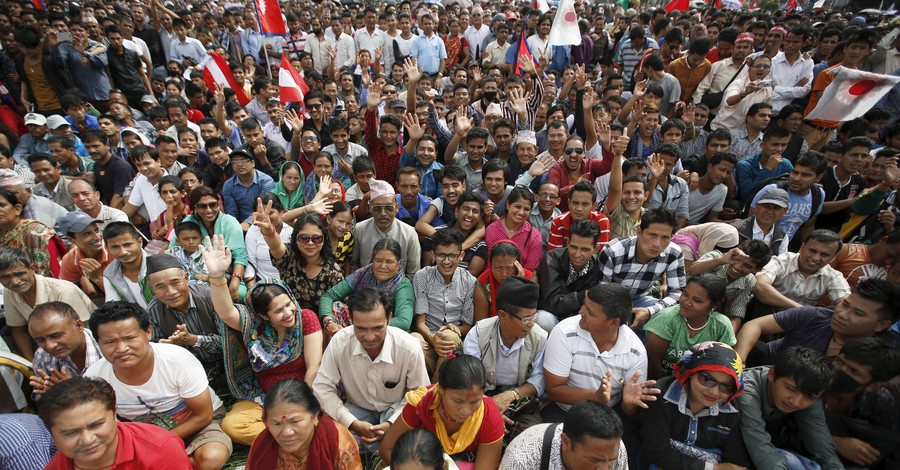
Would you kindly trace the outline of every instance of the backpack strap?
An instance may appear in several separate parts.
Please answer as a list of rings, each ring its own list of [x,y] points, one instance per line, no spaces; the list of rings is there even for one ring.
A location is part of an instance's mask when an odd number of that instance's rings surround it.
[[[549,470],[549,466],[551,455],[552,442],[557,428],[561,423],[553,423],[546,428],[543,438],[540,470]]]

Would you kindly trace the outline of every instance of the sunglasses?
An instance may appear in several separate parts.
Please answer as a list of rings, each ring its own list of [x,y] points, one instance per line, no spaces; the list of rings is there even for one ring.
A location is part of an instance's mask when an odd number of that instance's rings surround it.
[[[312,243],[317,245],[323,243],[324,239],[324,235],[318,235],[301,234],[296,238],[302,244]]]
[[[767,64],[755,64],[751,67],[755,68],[760,69],[771,69],[771,65]]]
[[[307,104],[306,107],[310,109],[318,109],[322,107],[322,104]]]
[[[730,395],[735,392],[735,386],[732,384],[724,383],[720,382],[711,375],[704,371],[700,371],[697,375],[700,382],[702,386],[709,388],[718,387],[719,391],[722,393]]]
[[[302,137],[301,141],[304,142],[314,142],[319,140],[316,137],[312,136],[308,136],[306,137]]]
[[[216,209],[219,207],[218,203],[211,203],[203,204],[199,203],[195,205],[195,209],[199,210],[203,210]]]
[[[385,205],[375,205],[371,207],[371,212],[375,213],[379,213],[383,212],[388,213],[394,210],[394,206],[389,204]]]
[[[566,148],[564,152],[568,155],[575,154],[580,155],[584,154],[584,149],[582,148]]]

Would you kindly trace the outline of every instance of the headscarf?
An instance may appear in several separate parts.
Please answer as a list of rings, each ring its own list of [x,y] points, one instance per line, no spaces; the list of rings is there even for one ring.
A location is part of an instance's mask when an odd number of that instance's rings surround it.
[[[440,385],[433,385],[428,387],[420,387],[407,393],[406,397],[407,403],[415,408],[415,414],[424,425],[427,430],[434,432],[446,453],[450,455],[454,455],[463,452],[473,443],[481,428],[484,417],[484,401],[481,402],[477,410],[465,420],[460,429],[453,435],[449,434],[440,416],[439,407],[441,403],[442,391]]]
[[[278,197],[284,210],[286,211],[303,206],[304,202],[304,194],[305,176],[303,170],[298,163],[295,168],[299,170],[300,178],[299,186],[291,193],[289,194],[285,186],[283,177],[287,166],[292,163],[296,164],[296,162],[288,161],[280,166],[279,175],[279,179],[272,192]],[[294,165],[289,166],[294,167]]]
[[[405,274],[403,268],[398,268],[398,272],[390,279],[380,283],[374,276],[373,264],[368,265],[358,269],[349,275],[346,280],[353,291],[357,291],[364,288],[376,288],[389,294],[393,295],[395,291],[404,278]]]
[[[680,246],[686,260],[693,261],[718,247],[729,249],[738,245],[739,241],[738,229],[728,223],[712,222],[683,228],[673,236],[672,241]]]
[[[704,342],[692,347],[686,355],[673,366],[675,377],[682,386],[688,381],[691,375],[701,371],[716,371],[725,373],[734,379],[736,386],[735,393],[726,400],[724,404],[729,403],[743,393],[743,361],[736,351],[726,344],[719,342]]]
[[[300,358],[303,353],[303,337],[302,310],[290,288],[280,280],[270,279],[258,282],[254,288],[245,295],[244,304],[234,304],[240,315],[241,331],[237,332],[220,322],[219,326],[222,337],[226,376],[229,387],[236,398],[261,403],[265,394],[256,377],[256,373],[290,363]],[[270,322],[260,320],[253,310],[252,296],[268,285],[275,285],[284,289],[297,309],[295,323],[287,332],[282,342],[276,344],[278,335]]]
[[[338,429],[333,420],[324,414],[320,414],[319,421],[315,428],[311,443],[305,458],[306,468],[315,469],[328,469],[335,468],[335,461],[340,455],[339,449],[340,437]],[[267,427],[253,442],[247,460],[246,470],[265,470],[277,468],[278,455],[282,450]]]

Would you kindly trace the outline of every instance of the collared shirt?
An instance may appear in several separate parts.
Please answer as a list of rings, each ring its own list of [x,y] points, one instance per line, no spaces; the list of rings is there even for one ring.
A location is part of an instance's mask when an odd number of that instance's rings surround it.
[[[713,63],[709,72],[699,84],[692,98],[694,103],[699,103],[706,92],[714,92],[712,93],[724,92],[726,87],[739,70],[742,64],[735,64],[731,58]],[[713,115],[720,108],[718,107],[710,111]]]
[[[102,221],[97,225],[102,231],[108,223],[115,222],[128,222],[129,220],[128,216],[121,210],[100,203],[100,209],[95,219]],[[75,211],[83,212],[80,208]]]
[[[429,207],[432,199],[422,193],[417,194],[415,204],[412,210],[407,209],[402,203],[400,194],[396,194],[396,201],[398,205],[398,211],[395,218],[414,227],[419,218],[426,213]]]
[[[746,308],[752,296],[752,290],[756,283],[756,280],[753,274],[748,274],[727,284],[726,291],[727,302],[725,308],[721,310],[723,314],[730,317],[745,318]],[[708,272],[723,279],[728,282],[727,273],[731,266],[727,265],[723,265]],[[696,262],[706,261],[722,257],[723,253],[717,250],[713,250],[701,256]]]
[[[337,52],[334,62],[336,68],[350,66],[355,63],[357,50],[352,36],[345,33],[342,33],[335,41]]]
[[[357,419],[345,406],[338,390],[340,384],[346,394],[348,403],[360,408],[380,413],[405,401],[405,394],[409,391],[431,383],[426,370],[423,351],[419,343],[403,330],[388,325],[381,351],[373,360],[355,337],[353,325],[336,333],[325,350],[320,367],[313,384],[313,391],[321,404],[323,411],[336,421],[348,427]],[[402,412],[403,406],[397,406],[395,415],[388,419],[392,422]]]
[[[681,94],[678,100],[685,101],[690,100],[695,93],[700,83],[711,71],[712,65],[707,59],[697,67],[691,68],[687,61],[687,57],[682,57],[675,60],[670,64],[668,69],[669,73],[677,79],[681,86]]]
[[[83,322],[87,322],[91,314],[96,308],[87,295],[71,282],[35,274],[34,280],[35,286],[35,305],[56,301],[64,302],[73,308]],[[34,307],[27,302],[22,295],[3,287],[3,297],[7,324],[12,327],[25,327]]]
[[[27,161],[28,156],[35,153],[43,153],[50,154],[47,141],[51,135],[49,131],[42,137],[44,138],[36,139],[32,134],[27,133],[20,137],[19,142],[13,151],[13,155],[17,163],[29,169],[30,167]]]
[[[336,48],[336,44],[333,38],[324,34],[321,40],[312,33],[305,38],[305,43],[304,50],[312,55],[314,68],[320,74],[333,62],[328,52],[328,47]]]
[[[501,335],[497,333],[498,353],[496,360],[496,386],[517,386],[522,384],[515,383],[518,376],[519,356],[523,351],[525,338],[517,338],[510,348],[504,344]],[[545,389],[545,385],[543,361],[545,350],[543,346],[531,362],[532,371],[525,381],[535,387],[537,397],[543,396]],[[477,327],[472,327],[463,342],[463,353],[482,359],[482,352],[479,346],[479,335]],[[508,383],[501,381],[504,371],[506,375],[511,376],[512,380]],[[524,354],[531,354],[526,350]]]
[[[772,115],[777,115],[781,109],[795,99],[804,97],[809,94],[812,84],[814,62],[810,59],[804,58],[802,54],[797,58],[793,64],[789,63],[784,53],[779,51],[771,61],[771,69],[769,77],[772,81],[773,93],[769,102],[772,106]],[[800,86],[795,86],[802,78],[807,78],[807,84]]]
[[[754,217],[752,232],[752,239],[762,241],[770,246],[775,232],[775,226],[771,227],[768,233],[764,233]],[[779,246],[776,253],[772,255],[780,255],[787,252],[790,239],[791,238],[786,236],[782,240],[782,242]]]
[[[256,206],[256,199],[263,193],[273,191],[275,184],[273,179],[266,174],[258,170],[253,170],[253,178],[250,184],[246,185],[241,181],[240,176],[236,174],[223,183],[222,194],[226,214],[234,216],[240,222],[251,222],[252,217]]]
[[[39,183],[33,187],[33,194],[44,197],[52,201],[70,211],[74,210],[74,204],[68,192],[68,188],[70,180],[61,176],[54,188],[48,188],[45,183]]]
[[[809,276],[805,276],[800,272],[798,262],[800,254],[789,252],[772,258],[759,274],[767,277],[773,281],[772,286],[786,297],[802,305],[816,305],[821,297],[826,294],[833,302],[850,294],[850,289],[849,285],[841,273],[827,264]]]
[[[189,287],[189,305],[186,311],[182,312],[168,306],[155,297],[148,303],[147,316],[151,324],[153,334],[152,341],[157,342],[168,337],[167,333],[162,328],[162,317],[167,316],[176,318],[178,323],[186,325],[187,331],[197,336],[197,343],[193,346],[186,348],[204,364],[214,364],[222,359],[222,338],[218,330],[204,331],[199,315],[215,318],[216,314],[211,300],[209,287],[191,283]]]
[[[83,330],[85,345],[85,364],[83,368],[78,368],[72,358],[69,355],[62,359],[58,359],[40,347],[35,352],[33,363],[33,370],[36,372],[41,370],[46,372],[53,368],[58,371],[67,370],[71,377],[81,377],[86,370],[101,359],[102,355],[97,342],[94,338],[89,328],[85,327]]]
[[[659,184],[654,187],[651,199],[645,207],[649,209],[653,209],[663,207],[674,212],[677,218],[682,219],[690,219],[689,204],[689,197],[690,191],[686,182],[680,178],[670,174],[665,176],[670,180],[665,192]]]
[[[139,207],[144,206],[147,210],[149,216],[151,220],[156,220],[167,208],[166,203],[162,201],[158,188],[158,180],[155,185],[144,174],[139,174],[136,179],[134,186],[131,193],[128,198],[128,204]],[[167,170],[163,170],[162,176],[168,176]]]
[[[545,371],[556,376],[568,378],[567,385],[575,388],[593,390],[598,390],[606,372],[612,372],[610,406],[614,406],[621,401],[624,384],[636,373],[640,373],[640,381],[646,380],[647,372],[647,356],[645,347],[628,325],[623,325],[619,328],[617,341],[610,350],[601,352],[590,333],[579,326],[582,317],[576,315],[563,320],[551,331],[545,347],[544,366]],[[568,404],[556,403],[566,411],[572,406]]]
[[[474,292],[477,279],[466,270],[458,267],[452,276],[449,284],[445,283],[442,275],[436,266],[430,266],[424,268],[415,274],[413,281],[415,296],[415,315],[425,314],[426,326],[434,334],[441,326],[452,324],[474,324]]]
[[[647,49],[658,50],[660,45],[651,38],[644,38],[645,44],[639,51],[633,46],[631,39],[626,39],[623,43],[617,56],[616,61],[623,66],[623,76],[625,83],[625,87],[628,88],[630,84],[632,76],[638,63],[642,60]]]
[[[385,233],[376,226],[374,218],[357,223],[354,229],[354,238],[356,242],[356,246],[352,254],[351,267],[358,270],[363,259],[367,265],[372,258],[374,245],[380,240],[389,238],[398,241],[401,247],[402,262],[406,276],[411,277],[418,272],[421,265],[421,248],[417,234],[414,228],[396,219],[392,223],[389,229]]]
[[[245,107],[245,108],[250,115],[259,121],[261,126],[265,126],[271,122],[268,116],[268,114],[264,106],[266,105],[260,104],[258,98],[254,97]]]
[[[362,50],[368,50],[370,53],[370,57],[374,62],[376,55],[376,49],[383,48],[382,61],[382,65],[386,66],[387,53],[385,50],[391,43],[386,33],[377,27],[370,33],[365,27],[356,31],[354,35],[354,43],[357,53]]]
[[[500,470],[529,470],[541,468],[542,454],[544,450],[544,435],[551,423],[546,423],[532,426],[525,430],[511,442],[504,453],[500,466]],[[563,424],[559,423],[554,431],[549,452],[549,461],[548,470],[567,470],[561,456]],[[627,452],[624,442],[620,440],[618,454],[615,461],[609,470],[625,470],[629,469]]]
[[[434,173],[443,170],[444,165],[434,160],[428,168],[422,168],[418,163],[414,156],[405,151],[401,157],[400,167],[414,167],[418,169],[422,186],[420,193],[433,199],[441,195],[441,190],[435,177]]]
[[[750,140],[746,126],[747,125],[742,125],[731,131],[733,137],[731,147],[731,152],[735,154],[740,161],[760,152],[764,133],[760,131],[754,140]]]
[[[33,470],[54,467],[48,465],[55,453],[60,459],[64,454],[58,451],[50,433],[38,416],[26,413],[11,413],[0,415],[0,440],[3,444],[0,450],[0,466],[6,470]]]
[[[734,176],[735,182],[737,187],[736,190],[740,198],[747,197],[760,184],[768,179],[791,172],[793,168],[793,164],[788,159],[783,159],[775,168],[771,170],[763,166],[760,162],[761,152],[739,162],[735,169]]]
[[[602,281],[620,284],[628,288],[633,298],[649,295],[650,289],[666,275],[667,291],[667,296],[648,308],[652,315],[664,308],[676,305],[686,282],[684,264],[684,257],[679,246],[671,242],[659,256],[644,263],[637,261],[637,236],[612,241],[599,253],[599,259],[602,271]]]
[[[36,220],[54,229],[58,220],[69,211],[46,197],[32,194],[29,198],[21,213],[21,218]]]
[[[93,172],[94,161],[88,158],[82,157],[77,157],[78,166],[77,170],[72,170],[68,165],[64,165],[60,166],[60,171],[63,176],[81,176],[86,173]]]
[[[180,63],[186,58],[190,58],[200,64],[206,55],[206,51],[202,44],[199,40],[187,36],[183,42],[176,38],[171,44],[170,49],[170,60],[174,60]]]
[[[281,43],[282,51],[289,53],[291,59],[298,58],[300,52],[304,52],[307,41],[307,34],[301,30],[296,34],[289,34],[282,39]]]
[[[334,143],[323,148],[322,151],[331,154],[333,158],[334,168],[339,169],[339,162],[342,161],[348,165],[352,165],[353,161],[357,158],[363,156],[368,156],[368,150],[361,145],[352,142],[348,142],[348,147],[346,155],[341,155]]]
[[[529,222],[536,228],[540,230],[545,250],[547,249],[548,240],[552,224],[555,218],[559,217],[562,213],[558,207],[554,207],[550,218],[545,220],[541,214],[537,203],[534,206],[529,217]]]
[[[647,208],[640,207],[640,217],[635,221],[627,212],[622,204],[618,204],[609,214],[610,226],[610,239],[626,238],[636,235],[636,231],[640,224],[640,219]]]
[[[739,95],[747,86],[750,81],[748,76],[739,76],[728,87],[724,93],[722,102],[717,115],[710,125],[712,129],[721,129],[732,130],[744,125],[749,109],[753,104],[767,102],[771,99],[772,93],[772,87],[764,87],[744,97],[732,106],[727,105],[727,101],[729,97]],[[734,140],[732,143],[732,152],[734,152]]]
[[[425,73],[433,75],[440,71],[440,61],[447,59],[446,47],[442,39],[436,33],[432,33],[431,37],[421,35],[414,40],[411,47],[410,56],[417,58],[419,65]]]

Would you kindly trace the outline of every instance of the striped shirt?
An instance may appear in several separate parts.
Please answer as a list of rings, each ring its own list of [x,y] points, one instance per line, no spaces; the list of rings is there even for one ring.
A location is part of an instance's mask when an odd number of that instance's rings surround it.
[[[69,355],[59,360],[40,347],[35,353],[33,364],[33,369],[36,373],[39,370],[47,371],[52,368],[60,371],[65,368],[72,377],[80,377],[92,365],[100,360],[102,356],[98,345],[89,328],[84,328],[83,332],[85,339],[86,346],[85,351],[85,363],[84,368],[79,369]]]
[[[544,360],[545,371],[556,376],[568,378],[567,385],[581,389],[598,390],[607,371],[612,372],[610,406],[617,404],[621,399],[624,385],[636,372],[640,372],[640,381],[646,380],[646,374],[648,361],[645,347],[628,325],[619,326],[617,342],[610,350],[601,352],[589,332],[580,327],[581,316],[577,315],[565,319],[552,329],[546,344]],[[566,411],[572,406],[568,404],[556,403]]]
[[[544,93],[544,89],[543,82],[536,76],[532,77],[533,84],[531,93],[526,96],[526,103],[527,125],[524,129],[529,130],[533,130],[534,118],[538,108],[543,101]],[[507,119],[514,123],[518,123],[518,118],[509,101],[502,102],[501,109],[502,107],[503,118]],[[521,130],[524,127],[517,127]]]
[[[0,415],[0,468],[7,470],[31,470],[44,468],[49,462],[57,449],[51,436],[41,420],[35,414],[8,414]]]
[[[415,311],[416,315],[426,314],[426,325],[432,333],[436,333],[440,327],[449,324],[474,324],[474,292],[477,279],[464,269],[457,266],[449,284],[445,283],[442,275],[435,265],[418,270],[413,279],[413,283],[415,294]]]
[[[612,241],[600,252],[599,256],[602,272],[601,281],[620,284],[630,289],[633,298],[650,295],[651,290],[666,274],[667,296],[648,308],[651,314],[657,313],[664,308],[677,304],[681,293],[686,283],[686,278],[684,266],[684,257],[679,246],[671,242],[659,256],[644,263],[638,261],[636,252],[637,242],[637,236]]]
[[[547,246],[548,250],[567,246],[569,241],[572,222],[571,212],[567,212],[554,218],[551,224]],[[597,211],[590,211],[589,219],[597,224],[600,231],[600,235],[597,241],[597,249],[603,249],[609,240],[610,228],[610,221],[604,213]]]

